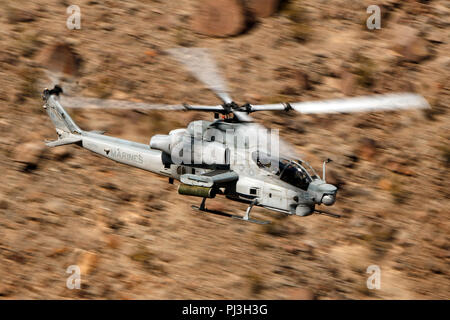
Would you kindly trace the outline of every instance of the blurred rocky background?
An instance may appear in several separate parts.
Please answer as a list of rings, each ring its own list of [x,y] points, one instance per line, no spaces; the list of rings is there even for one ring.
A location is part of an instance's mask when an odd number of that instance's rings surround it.
[[[450,290],[449,271],[449,168],[450,164],[449,125],[449,2],[444,0],[313,1],[241,0],[117,1],[67,0],[23,1],[2,0],[0,14],[0,299],[64,298],[107,299],[373,299],[448,299]],[[210,48],[224,73],[237,102],[263,103],[312,100],[386,92],[412,91],[424,95],[431,105],[431,110],[343,115],[303,115],[268,112],[254,115],[267,126],[281,129],[281,135],[319,170],[323,159],[332,158],[327,178],[339,186],[338,201],[332,210],[343,215],[340,220],[324,216],[286,217],[255,208],[255,217],[273,222],[266,226],[254,225],[193,211],[190,206],[201,200],[177,195],[177,186],[160,177],[95,156],[75,146],[47,149],[42,141],[55,138],[55,132],[42,107],[40,94],[48,70],[63,71],[63,81],[75,83],[75,93],[81,96],[122,99],[155,103],[219,103],[214,96],[163,51],[178,46]],[[151,135],[182,127],[194,119],[210,119],[210,115],[198,113],[72,109],[68,111],[83,129],[107,130],[107,134],[147,143]],[[367,6],[378,3],[382,12],[381,30],[366,29]],[[66,289],[67,266],[77,264],[82,269],[81,290]],[[73,3],[81,7],[81,30],[70,30],[66,28],[67,7]],[[372,264],[381,267],[381,290],[368,290],[366,268]],[[217,199],[209,200],[209,207],[241,215],[246,206]]]

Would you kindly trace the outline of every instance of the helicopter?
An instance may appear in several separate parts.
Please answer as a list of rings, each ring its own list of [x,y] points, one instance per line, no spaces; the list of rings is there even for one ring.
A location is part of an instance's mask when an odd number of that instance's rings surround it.
[[[45,142],[48,147],[75,144],[97,154],[120,163],[143,169],[168,178],[169,182],[179,181],[178,194],[202,198],[200,205],[191,207],[204,212],[216,213],[244,221],[265,224],[270,222],[250,218],[251,210],[255,206],[288,215],[307,216],[314,213],[323,214],[338,218],[340,215],[321,210],[317,206],[331,206],[336,202],[338,188],[326,182],[326,165],[331,159],[324,160],[322,168],[322,176],[318,175],[309,163],[293,154],[285,142],[279,138],[277,133],[258,124],[249,114],[260,111],[297,112],[304,114],[346,113],[396,110],[414,108],[429,108],[427,101],[420,95],[413,93],[395,93],[317,101],[258,105],[247,103],[239,105],[230,96],[224,80],[218,71],[214,60],[206,48],[176,48],[168,50],[169,54],[211,90],[223,103],[207,106],[182,104],[178,105],[152,105],[134,102],[88,98],[66,98],[60,85],[43,91],[44,107],[56,130],[57,140]],[[175,129],[166,134],[153,135],[148,145],[105,135],[103,131],[83,131],[72,119],[62,105],[67,103],[67,107],[103,108],[109,105],[121,109],[134,109],[193,110],[213,113],[214,117],[211,121],[197,120],[190,122],[186,128]],[[230,200],[248,204],[244,216],[232,215],[206,208],[206,200],[220,195]]]

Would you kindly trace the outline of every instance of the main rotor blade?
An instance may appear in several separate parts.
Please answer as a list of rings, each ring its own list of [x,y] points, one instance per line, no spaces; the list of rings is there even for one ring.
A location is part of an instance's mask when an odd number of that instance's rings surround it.
[[[148,103],[127,101],[125,100],[105,99],[82,97],[74,97],[62,95],[60,98],[61,102],[65,107],[70,108],[97,109],[120,109],[124,110],[130,109],[153,110],[186,110],[186,108],[182,105],[149,104]]]
[[[206,48],[174,48],[166,51],[179,62],[185,66],[191,73],[194,76],[202,82],[218,96],[223,102],[227,104],[232,102],[232,100],[228,93],[229,91],[224,80],[218,70],[215,61]]]
[[[420,109],[429,108],[430,106],[423,96],[412,93],[393,93],[391,94],[383,94],[350,98],[335,99],[331,100],[313,101],[290,103],[290,106],[297,111],[301,113],[337,113],[360,112],[383,111],[389,111],[407,109]],[[279,110],[286,110],[286,104],[280,103],[274,104],[258,105],[252,106],[252,111]]]
[[[360,112],[383,111],[389,111],[416,108],[429,108],[429,104],[422,96],[411,93],[399,93],[397,94],[390,94],[366,96],[351,98],[329,100],[325,101],[292,103],[291,106],[297,111],[303,113],[337,113]]]
[[[83,97],[77,97],[62,95],[60,97],[61,103],[67,108],[94,109],[108,109],[131,110],[135,109],[146,110],[192,110],[196,111],[219,112],[223,111],[223,107],[220,105],[213,106],[176,104],[178,105],[158,104],[152,104],[141,102],[136,102],[124,100],[106,99]]]
[[[223,107],[221,105],[211,106],[190,105],[189,105],[186,105],[184,106],[186,110],[202,111],[211,112],[215,112],[220,113],[224,111]]]
[[[245,112],[240,111],[232,110],[233,113],[236,118],[241,122],[252,122],[255,120]]]
[[[427,101],[420,95],[412,93],[397,93],[393,94],[383,94],[350,98],[346,98],[329,100],[292,103],[289,105],[298,112],[307,114],[334,113],[367,112],[378,111],[391,111],[418,108],[428,108],[430,107]],[[252,111],[273,110],[283,110],[286,108],[285,104],[271,104],[267,105],[258,105],[252,106]]]
[[[44,70],[47,79],[40,81],[40,87],[43,88],[50,83],[49,88],[53,88],[56,85],[60,85],[63,89],[63,93],[59,99],[64,106],[68,108],[93,109],[115,109],[130,110],[134,109],[149,110],[187,110],[210,111],[223,111],[223,107],[221,105],[215,106],[202,106],[178,104],[174,105],[162,104],[152,104],[141,102],[113,99],[107,99],[76,96],[75,94],[77,85],[73,81],[65,80],[64,74],[47,70]]]

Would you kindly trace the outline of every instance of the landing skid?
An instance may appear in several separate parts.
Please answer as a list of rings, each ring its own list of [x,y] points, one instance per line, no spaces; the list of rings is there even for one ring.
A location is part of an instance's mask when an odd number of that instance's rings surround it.
[[[235,215],[231,216],[235,219],[243,221],[248,222],[259,224],[261,225],[270,224],[270,222],[268,221],[262,220],[258,220],[250,218],[246,219],[243,217],[237,216]]]
[[[251,209],[256,202],[256,201],[252,202],[248,208],[247,208],[245,216],[243,217],[236,215],[231,214],[216,210],[206,209],[205,204],[206,198],[203,198],[201,205],[199,206],[192,205],[191,207],[196,210],[218,215],[243,221],[248,222],[254,223],[262,225],[268,224],[270,223],[269,221],[259,220],[253,219],[249,217]]]
[[[314,212],[318,214],[320,214],[328,216],[335,218],[341,218],[341,215],[333,213],[327,212],[328,211],[317,210],[317,208]]]

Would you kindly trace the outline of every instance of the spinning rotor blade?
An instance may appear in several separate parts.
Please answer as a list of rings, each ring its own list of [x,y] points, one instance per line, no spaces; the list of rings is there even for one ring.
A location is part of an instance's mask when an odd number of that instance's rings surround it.
[[[64,94],[70,96],[78,90],[78,84],[75,77],[70,75],[65,74],[64,72],[51,70],[47,69],[43,69],[45,77],[39,79],[38,82],[39,93],[41,93],[43,88],[47,87],[48,88],[52,88],[57,85],[63,88]]]
[[[207,49],[203,48],[173,48],[166,51],[179,62],[185,66],[191,73],[194,76],[206,85],[210,89],[226,104],[232,103],[232,100],[228,93],[229,92],[225,82],[218,70],[215,61],[212,57]]]
[[[68,108],[101,109],[114,109],[127,110],[131,109],[152,110],[191,110],[224,113],[224,111],[231,111],[240,122],[252,122],[252,118],[245,113],[230,108],[230,110],[226,109],[221,105],[211,106],[187,105],[183,104],[172,105],[160,104],[152,104],[141,102],[135,102],[123,100],[107,99],[80,97],[70,94],[76,86],[74,79],[66,78],[62,72],[44,70],[47,77],[46,84],[49,79],[52,86],[57,85],[63,86],[63,93],[60,97],[61,102]],[[225,82],[219,73],[214,60],[207,49],[197,48],[175,48],[168,50],[168,53],[187,68],[193,75],[201,81],[209,88],[226,104],[230,104],[234,103],[229,95]]]
[[[236,118],[241,122],[252,122],[255,120],[245,112],[232,110],[233,113]]]
[[[66,76],[61,72],[46,70],[44,72],[46,79],[41,79],[39,87],[42,88],[47,87],[52,88],[56,85],[63,87],[63,92],[59,98],[64,107],[70,108],[95,109],[108,109],[131,110],[135,109],[146,110],[188,110],[211,111],[223,111],[223,106],[198,106],[179,104],[174,105],[162,104],[152,104],[141,102],[113,99],[107,99],[87,97],[80,97],[73,94],[76,90],[77,85],[74,79]]]
[[[61,102],[65,107],[70,108],[97,109],[120,109],[125,110],[130,109],[153,110],[186,110],[186,108],[182,105],[149,104],[147,103],[128,101],[124,100],[105,99],[82,97],[73,97],[62,95],[60,98]]]
[[[141,102],[136,102],[124,100],[91,98],[87,97],[74,97],[62,95],[60,98],[65,107],[70,108],[97,109],[112,109],[131,110],[135,109],[146,110],[191,110],[198,111],[219,112],[223,111],[223,107],[221,105],[213,106],[195,105],[179,104],[175,105],[161,104],[152,104]]]
[[[202,111],[211,112],[216,112],[220,113],[224,111],[223,106],[219,105],[215,106],[202,106],[184,105],[185,109],[188,110]]]
[[[339,99],[324,101],[296,103],[290,105],[297,111],[303,113],[337,113],[341,112],[345,113],[350,112],[363,112],[380,111],[397,110],[413,108],[429,108],[428,102],[420,95],[409,93],[400,93],[398,94],[391,94],[367,96],[343,99]]]
[[[350,98],[305,102],[291,103],[290,106],[297,111],[304,114],[335,113],[366,112],[379,111],[391,111],[416,108],[430,108],[428,103],[421,95],[410,93],[396,93],[394,94],[383,94]],[[281,104],[258,105],[252,106],[252,111],[275,110],[286,110],[286,104]]]
[[[50,87],[54,87],[55,85],[59,85],[61,81],[62,75],[61,73],[57,72],[53,72],[48,70],[44,70],[44,73],[50,81],[51,85]]]

